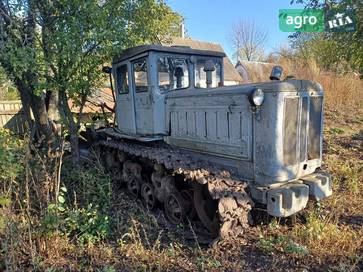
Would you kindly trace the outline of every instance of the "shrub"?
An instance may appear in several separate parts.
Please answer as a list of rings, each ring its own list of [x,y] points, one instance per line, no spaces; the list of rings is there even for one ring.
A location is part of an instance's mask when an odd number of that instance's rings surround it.
[[[24,169],[24,165],[22,162],[24,158],[25,152],[24,146],[24,142],[15,136],[11,134],[9,130],[4,129],[0,128],[0,181],[2,193],[9,193],[10,188],[9,187],[19,176],[23,174]]]
[[[6,219],[6,214],[8,213],[10,206],[12,202],[11,198],[15,191],[15,187],[17,187],[20,180],[24,173],[24,167],[22,162],[24,158],[24,142],[19,139],[13,135],[7,130],[3,129],[0,129],[0,235],[4,230]]]
[[[106,238],[110,233],[110,222],[107,209],[110,201],[111,191],[111,182],[108,176],[104,174],[102,167],[88,167],[84,165],[77,169],[71,168],[65,163],[62,179],[64,183],[71,187],[69,190],[64,186],[60,188],[58,199],[58,203],[49,205],[46,214],[42,220],[40,230],[43,235],[51,236],[55,233],[66,236],[75,241],[80,245],[94,244]]]

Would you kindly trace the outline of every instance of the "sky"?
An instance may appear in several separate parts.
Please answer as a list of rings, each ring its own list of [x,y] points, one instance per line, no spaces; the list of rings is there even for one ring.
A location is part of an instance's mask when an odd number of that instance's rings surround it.
[[[294,8],[303,8],[303,6],[295,4],[290,5],[290,0],[167,0],[166,3],[175,11],[181,14],[185,19],[185,26],[189,37],[193,39],[213,42],[218,43],[222,46],[229,57],[231,58],[233,54],[232,46],[229,37],[233,24],[240,20],[246,20],[253,21],[262,28],[268,30],[268,39],[265,46],[266,53],[272,52],[283,45],[288,45],[288,35],[292,34],[279,31],[279,22],[278,17],[279,9]]]

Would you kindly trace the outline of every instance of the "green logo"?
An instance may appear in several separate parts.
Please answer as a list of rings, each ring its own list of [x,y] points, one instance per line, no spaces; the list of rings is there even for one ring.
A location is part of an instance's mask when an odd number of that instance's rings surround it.
[[[281,31],[286,32],[323,32],[325,27],[324,16],[324,11],[321,9],[279,9],[279,27]]]

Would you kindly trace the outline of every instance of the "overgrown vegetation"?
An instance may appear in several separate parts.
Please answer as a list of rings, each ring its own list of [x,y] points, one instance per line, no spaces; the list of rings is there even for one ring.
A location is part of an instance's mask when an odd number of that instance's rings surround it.
[[[15,100],[19,99],[18,91],[17,90],[14,86],[12,82],[8,79],[3,69],[0,66],[0,99],[1,101],[6,100]]]
[[[22,270],[26,267],[36,270],[62,271],[67,270],[114,271],[184,270],[241,271],[294,269],[298,267],[313,270],[350,271],[358,271],[362,269],[363,228],[362,207],[363,196],[362,133],[362,109],[357,107],[340,111],[335,110],[335,105],[327,101],[326,110],[324,153],[324,168],[333,175],[334,195],[321,203],[309,207],[292,226],[273,219],[268,225],[261,225],[250,230],[243,239],[227,242],[208,248],[201,243],[187,224],[176,229],[169,226],[162,213],[148,214],[141,205],[128,197],[117,183],[113,182],[97,161],[85,163],[78,169],[73,169],[66,157],[62,175],[62,183],[57,205],[49,205],[46,214],[43,218],[28,218],[24,202],[17,199],[24,174],[24,168],[20,162],[25,158],[24,141],[18,140],[5,131],[1,133],[1,197],[2,221],[1,242],[1,268],[10,267]],[[32,250],[24,251],[19,248],[19,244]],[[11,181],[13,185],[10,195],[8,187]]]
[[[69,158],[63,156],[63,151],[55,154],[57,158],[55,171],[49,172],[47,157],[51,155],[41,135],[19,139],[5,130],[0,131],[0,270],[27,271],[224,271],[289,270],[299,269],[341,271],[363,271],[363,157],[362,142],[363,138],[362,81],[354,72],[358,66],[351,64],[333,68],[334,64],[328,63],[329,55],[319,54],[332,45],[320,37],[303,44],[301,51],[280,50],[279,56],[271,59],[284,67],[286,74],[293,74],[299,78],[310,79],[321,83],[325,90],[325,110],[324,169],[332,174],[334,195],[318,204],[312,204],[290,225],[276,219],[248,230],[243,239],[222,242],[212,247],[205,247],[189,224],[173,227],[168,224],[161,212],[151,213],[145,211],[141,204],[128,197],[113,178],[107,174],[98,159],[81,162],[78,168],[74,167]],[[146,32],[156,37],[159,32],[163,33],[163,24],[159,24],[159,10],[144,8],[139,10],[135,30],[139,35],[130,35],[125,45],[129,46],[147,41]],[[45,107],[45,98],[37,95],[44,86],[60,87],[64,83],[57,85],[52,81],[40,88],[30,80],[31,91],[26,89]],[[87,77],[81,79],[83,70],[71,79],[72,87],[80,83],[79,90],[92,90]],[[18,57],[30,56],[30,62],[34,60],[33,47],[25,43],[25,47],[16,52]],[[43,73],[39,82],[44,83],[49,71],[43,68],[57,60],[50,58],[50,62],[38,70]],[[77,1],[69,7],[69,12],[77,11],[77,4],[91,5],[86,1]],[[361,54],[355,35],[353,42],[354,56]],[[23,69],[24,73],[12,79],[29,79],[27,67]],[[144,26],[144,18],[151,14],[155,16],[155,20]],[[93,69],[101,63],[96,59],[86,63]],[[68,45],[73,45],[70,38],[78,33],[76,29],[66,40]],[[87,26],[90,18],[81,13]],[[64,55],[71,54],[74,48],[70,46]],[[59,26],[75,28],[72,19],[67,26]],[[76,99],[80,98],[76,92],[69,96]],[[172,23],[170,17],[166,17],[166,24]],[[37,182],[38,175],[46,178]],[[145,1],[146,6],[151,5],[151,1]],[[54,50],[53,57],[60,53]],[[43,53],[36,56],[43,59]],[[64,44],[57,40],[56,45]],[[61,140],[58,147],[63,148]]]
[[[325,32],[318,34],[307,34],[301,35],[297,33],[292,37],[297,48],[305,47],[309,47],[311,50],[304,50],[305,54],[314,55],[314,57],[318,62],[318,64],[331,71],[346,72],[356,72],[363,78],[363,3],[361,0],[329,0],[325,1],[311,0],[292,0],[291,3],[301,3],[307,8],[323,8],[327,10],[332,9],[343,13],[348,9],[352,9],[354,12],[356,20],[355,29],[353,32]]]

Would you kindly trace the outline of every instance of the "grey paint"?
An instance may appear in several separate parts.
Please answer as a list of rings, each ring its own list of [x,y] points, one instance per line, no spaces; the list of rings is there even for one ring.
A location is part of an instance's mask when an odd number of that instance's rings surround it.
[[[295,163],[287,166],[283,159],[284,120],[285,120],[284,102],[287,97],[299,97],[299,103],[298,116],[301,117],[301,97],[323,96],[323,91],[318,84],[303,80],[273,81],[255,84],[249,84],[209,89],[194,89],[194,72],[190,67],[190,87],[186,89],[162,92],[158,89],[156,62],[158,56],[165,53],[183,55],[193,54],[204,56],[212,56],[209,50],[203,55],[203,51],[177,48],[157,49],[152,47],[134,50],[131,59],[139,58],[138,52],[148,56],[149,70],[149,91],[144,93],[135,93],[133,85],[131,80],[129,97],[127,101],[121,95],[117,96],[117,113],[118,129],[129,138],[139,139],[146,135],[148,140],[154,138],[158,141],[162,135],[165,141],[171,145],[188,150],[197,157],[205,159],[213,163],[222,165],[240,178],[248,181],[257,188],[261,187],[276,188],[287,182],[295,181],[314,172],[321,164],[321,153],[319,159],[300,161],[300,146],[306,139],[301,139],[300,130],[301,120],[297,119],[298,129],[296,140],[297,156]],[[256,109],[252,106],[248,98],[252,91],[257,87],[262,89],[265,94],[265,100],[261,107]],[[122,63],[131,63],[124,54]],[[266,199],[266,194],[261,194],[261,199]],[[322,131],[320,131],[320,144],[322,141]],[[216,53],[213,57],[223,57]],[[189,63],[193,63],[192,56]]]
[[[227,157],[238,158],[242,160],[251,160],[252,115],[250,110],[250,106],[246,95],[225,95],[222,93],[216,93],[212,96],[204,97],[197,94],[198,90],[184,93],[184,97],[167,97],[167,107],[166,111],[167,115],[167,123],[169,126],[170,135],[166,140],[172,144],[174,140],[178,139],[183,147],[192,149],[207,153],[223,154]]]
[[[116,68],[122,65],[127,65],[128,69],[129,87],[129,92],[124,94],[120,94],[116,91],[116,102],[117,106],[116,111],[116,118],[118,129],[124,133],[129,134],[136,134],[135,109],[134,100],[133,83],[130,79],[132,78],[131,67],[130,62],[121,62],[113,67],[113,77],[116,78],[116,73],[115,75]],[[119,90],[118,89],[117,82],[115,85],[115,90]]]

